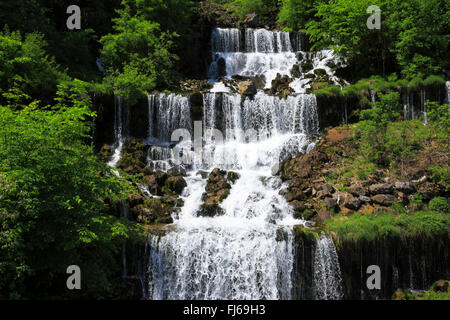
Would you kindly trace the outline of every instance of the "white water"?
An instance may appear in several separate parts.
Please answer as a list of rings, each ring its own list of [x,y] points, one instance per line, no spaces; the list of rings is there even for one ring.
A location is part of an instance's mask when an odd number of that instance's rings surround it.
[[[450,106],[450,81],[447,81],[446,84],[446,90],[447,100],[447,104],[449,104]]]
[[[115,96],[114,127],[115,140],[114,145],[114,152],[111,159],[108,163],[109,166],[115,167],[120,159],[123,143],[126,138],[128,134],[129,123],[129,119],[130,111],[127,104],[121,96]]]
[[[296,93],[305,93],[310,86],[311,79],[303,78],[307,74],[313,74],[315,69],[324,69],[332,81],[338,84],[338,78],[334,76],[334,71],[327,65],[331,62],[339,63],[341,61],[334,55],[332,50],[322,50],[315,53],[310,53],[301,51],[301,39],[291,40],[289,32],[275,31],[271,31],[263,29],[246,29],[243,33],[237,29],[224,29],[218,28],[213,31],[211,38],[212,48],[212,62],[210,67],[209,74],[211,80],[219,78],[219,61],[223,59],[225,66],[226,78],[228,79],[235,75],[250,77],[263,76],[265,80],[265,88],[270,88],[273,81],[279,73],[282,77],[286,75],[292,77],[291,71],[294,65],[302,63],[297,56],[298,51],[302,56],[312,60],[313,66],[313,70],[303,73],[300,78],[294,80],[290,85],[294,89]],[[297,42],[297,49],[292,43]]]
[[[179,214],[174,215],[173,231],[168,231],[165,236],[152,236],[149,241],[148,299],[290,299],[293,283],[292,275],[294,258],[292,226],[306,223],[293,218],[291,208],[279,191],[285,187],[280,178],[271,175],[271,168],[290,155],[294,156],[301,152],[309,152],[315,145],[312,135],[320,132],[315,95],[300,94],[289,96],[286,100],[260,93],[243,101],[240,95],[228,93],[220,86],[216,86],[214,92],[203,95],[203,147],[200,153],[190,152],[191,146],[186,148],[195,159],[186,179],[187,185],[182,195],[184,205]],[[233,29],[216,29],[212,41],[213,50],[220,50],[225,54],[235,54],[236,63],[241,65],[246,58],[239,50],[250,51],[254,58],[258,55],[263,59],[273,59],[274,63],[257,72],[272,72],[272,67],[282,66],[281,56],[295,55],[291,52],[277,52],[290,49],[287,42],[289,34],[246,30],[255,37],[246,36],[244,41],[240,32]],[[220,204],[223,214],[215,217],[203,217],[198,215],[207,181],[196,171],[201,169],[208,172],[217,167],[239,173],[240,177],[232,186],[229,196]],[[182,100],[182,96],[169,98],[160,96],[149,99],[149,117],[154,120],[156,127],[150,127],[149,141],[159,140],[162,145],[170,135],[168,129],[186,128],[188,124],[178,117],[173,117],[169,110],[190,120],[191,116],[177,110],[187,110]],[[319,242],[315,265],[317,272],[317,298],[333,299],[337,294],[321,282],[321,273],[327,278],[326,268],[336,268],[331,244],[324,240]],[[219,129],[222,134],[222,139],[213,133],[210,129]]]
[[[316,298],[320,300],[338,300],[342,298],[341,288],[342,284],[342,281],[340,273],[340,268],[337,253],[333,241],[327,237],[322,236],[317,240],[314,258],[314,273],[313,277],[315,286]]]
[[[292,286],[291,275],[293,266],[292,227],[305,221],[293,219],[291,208],[279,192],[283,187],[281,180],[271,175],[271,167],[279,162],[280,158],[287,155],[286,149],[306,151],[315,146],[306,134],[317,133],[317,114],[314,96],[300,95],[287,100],[276,100],[261,93],[253,100],[245,100],[242,109],[239,95],[210,93],[205,95],[204,124],[207,129],[222,124],[225,132],[225,143],[217,145],[205,135],[205,149],[212,153],[210,160],[196,162],[196,167],[187,178],[188,185],[183,194],[185,204],[174,222],[176,230],[161,238],[154,237],[151,241],[149,295],[149,299],[290,299]],[[225,214],[213,218],[197,216],[201,202],[201,197],[207,182],[196,174],[196,169],[210,170],[216,167],[237,171],[241,176],[232,187],[230,194],[220,205]],[[244,129],[252,129],[260,132],[258,141],[245,142]],[[279,233],[285,235],[277,241]]]

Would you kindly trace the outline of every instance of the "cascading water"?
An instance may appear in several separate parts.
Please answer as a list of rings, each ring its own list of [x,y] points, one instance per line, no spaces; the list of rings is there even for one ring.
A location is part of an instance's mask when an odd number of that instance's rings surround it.
[[[186,179],[187,185],[182,194],[184,205],[179,213],[174,215],[174,224],[164,236],[154,235],[149,239],[148,286],[146,298],[151,299],[292,299],[294,254],[292,226],[305,223],[292,217],[292,209],[280,192],[285,187],[280,178],[272,175],[271,168],[290,155],[294,156],[301,152],[309,152],[315,145],[313,135],[319,133],[316,96],[309,94],[295,94],[283,99],[260,92],[252,97],[242,98],[239,94],[215,91],[203,94],[203,115],[201,147],[200,153],[196,151],[196,142],[185,141],[192,162]],[[274,66],[282,65],[287,54],[295,56],[290,46],[288,33],[247,29],[244,36],[238,29],[215,29],[212,38],[212,49],[223,57],[230,53],[228,62],[234,60],[237,65],[245,65],[247,57],[240,54],[259,55],[264,58],[271,55],[275,63],[265,65],[265,69],[253,70],[254,74],[274,72]],[[192,131],[188,102],[184,103],[183,96],[160,95],[149,97],[149,117],[153,123],[150,128],[149,141],[169,141],[171,130],[182,128]],[[213,217],[199,216],[202,198],[207,182],[199,170],[210,171],[215,168],[236,171],[240,177],[231,187],[228,197],[219,206],[223,214]],[[320,240],[316,257],[317,270],[322,267],[317,279],[317,298],[336,299],[340,294],[321,282],[323,277],[337,279],[336,259],[327,240]],[[334,278],[328,273],[327,268],[332,268]],[[329,285],[337,285],[337,280]]]
[[[447,81],[446,84],[446,90],[447,100],[447,104],[449,104],[450,106],[450,81]]]
[[[154,95],[148,95],[148,115],[149,123],[147,143],[150,145],[147,156],[147,161],[150,168],[154,170],[161,170],[165,171],[173,166],[172,157],[172,150],[173,142],[171,142],[171,135],[177,129],[183,129],[188,130],[191,135],[193,131],[191,116],[191,107],[189,99],[187,96],[176,94],[167,94],[161,93]]]
[[[209,71],[209,77],[214,80],[221,78],[228,79],[234,75],[249,77],[262,77],[265,82],[265,88],[270,88],[272,83],[278,74],[292,76],[292,70],[295,65],[300,65],[304,58],[311,60],[312,66],[311,70],[300,70],[305,74],[313,74],[315,69],[323,69],[328,74],[329,79],[338,83],[338,79],[334,75],[334,71],[328,66],[332,61],[334,65],[342,62],[334,55],[332,50],[322,50],[313,54],[301,51],[302,42],[300,34],[296,34],[292,40],[290,32],[276,31],[271,31],[263,29],[246,29],[242,32],[238,29],[224,29],[218,28],[213,30],[211,38],[212,48],[212,61]],[[294,80],[290,85],[297,93],[305,93],[307,88],[311,81],[311,77],[301,77]]]
[[[337,252],[332,240],[325,236],[321,236],[317,241],[314,257],[314,273],[313,277],[314,279],[316,298],[320,300],[338,300],[342,298],[342,292],[341,290],[342,282]]]
[[[205,128],[223,123],[226,137],[223,144],[214,146],[214,141],[205,139],[205,151],[211,146],[212,152],[211,162],[195,162],[200,164],[196,169],[211,169],[217,167],[235,170],[242,176],[233,186],[227,199],[220,205],[224,212],[222,216],[211,218],[197,216],[202,201],[201,197],[207,182],[193,171],[187,179],[188,185],[184,192],[185,205],[175,222],[176,230],[161,238],[152,237],[149,267],[149,298],[154,299],[290,299],[292,287],[291,275],[293,266],[292,230],[289,226],[304,223],[293,218],[291,208],[279,193],[282,187],[280,179],[271,175],[270,167],[279,162],[283,151],[295,136],[297,149],[306,151],[313,146],[306,135],[318,131],[315,101],[310,95],[294,97],[285,101],[262,94],[253,101],[246,99],[241,113],[241,96],[228,94],[204,94]],[[246,142],[244,130],[250,129],[263,132],[258,141]],[[276,108],[285,108],[285,114]],[[298,117],[291,117],[291,113],[296,113]],[[218,122],[218,116],[226,117]],[[261,117],[256,117],[258,109]]]
[[[115,100],[114,123],[114,133],[115,137],[114,148],[114,152],[110,162],[107,164],[113,167],[115,167],[120,159],[120,157],[124,140],[127,137],[128,133],[130,114],[129,108],[127,104],[121,96],[115,96]]]

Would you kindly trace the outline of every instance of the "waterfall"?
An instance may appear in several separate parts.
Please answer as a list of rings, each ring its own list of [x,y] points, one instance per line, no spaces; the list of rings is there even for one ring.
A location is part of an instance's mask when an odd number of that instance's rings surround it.
[[[173,142],[171,142],[171,136],[174,131],[178,129],[186,129],[192,134],[193,130],[191,116],[191,107],[189,97],[178,94],[170,94],[161,93],[154,95],[155,94],[148,95],[148,121],[149,125],[147,142],[150,146],[147,155],[147,162],[150,168],[154,170],[168,170],[173,166],[172,155],[172,150]]]
[[[215,28],[211,34],[212,56],[212,62],[209,69],[209,76],[212,81],[222,78],[228,79],[235,75],[247,77],[262,77],[265,82],[265,88],[269,89],[277,75],[292,77],[292,70],[295,65],[299,66],[304,59],[310,59],[314,68],[305,71],[305,73],[313,74],[315,69],[324,69],[332,82],[339,84],[339,79],[335,77],[334,72],[329,66],[331,62],[335,65],[342,62],[331,50],[323,50],[313,53],[302,52],[302,36],[298,33],[291,34],[283,31],[271,31],[264,29],[246,29],[241,32],[239,29],[229,29]],[[306,87],[311,85],[311,79],[301,76],[293,81],[290,86],[297,93],[306,93]]]
[[[191,108],[189,98],[186,96],[174,93],[170,94],[161,93],[156,95],[150,95],[148,98],[149,108],[148,106],[149,126],[149,139],[153,139],[165,142],[170,142],[172,132],[178,129],[185,129],[192,132],[192,125],[190,109]]]
[[[185,204],[174,222],[176,230],[162,237],[152,236],[150,241],[148,299],[291,299],[294,251],[292,225],[305,223],[292,217],[292,209],[279,192],[283,187],[280,178],[272,176],[270,168],[289,152],[308,152],[314,145],[308,135],[318,131],[316,103],[314,95],[295,95],[285,100],[267,95],[261,92],[252,99],[247,98],[242,102],[240,95],[224,93],[204,93],[204,127],[208,129],[220,127],[224,133],[224,140],[219,144],[205,131],[203,152],[210,152],[209,160],[196,163],[195,169],[211,170],[218,167],[239,172],[240,178],[232,186],[229,196],[219,205],[224,215],[211,218],[198,216],[206,181],[193,170],[186,179],[188,184],[182,195]],[[256,139],[249,141],[245,135],[256,131]]]
[[[115,167],[120,159],[123,143],[125,139],[128,135],[129,122],[130,116],[130,110],[125,100],[120,96],[115,96],[114,111],[114,134],[115,138],[114,145],[114,152],[111,160],[108,165]]]
[[[314,273],[313,277],[315,286],[316,298],[320,300],[338,300],[342,298],[342,294],[341,290],[342,282],[338,257],[333,241],[327,237],[322,235],[317,241],[314,257]]]
[[[376,96],[374,90],[370,90],[371,101],[372,107],[373,108],[377,107],[376,106]]]
[[[164,150],[174,129],[183,128],[195,133],[194,142],[186,140],[186,151],[195,158],[190,165],[186,178],[187,186],[181,195],[184,205],[179,212],[173,215],[174,223],[164,235],[150,235],[148,242],[148,258],[146,299],[291,299],[293,294],[294,240],[293,225],[304,225],[306,221],[293,218],[293,208],[279,192],[286,187],[280,177],[272,175],[271,168],[290,156],[310,152],[315,145],[315,134],[319,133],[316,96],[300,92],[284,98],[269,95],[260,90],[255,96],[245,97],[230,92],[221,85],[211,92],[203,94],[203,122],[195,122],[192,129],[189,100],[186,96],[161,94],[149,96],[149,141],[152,146],[149,151],[149,159],[171,162],[170,155]],[[255,29],[238,30],[216,28],[211,35],[213,62],[210,69],[216,79],[224,61],[227,75],[264,76],[268,85],[277,73],[289,74],[293,64],[298,62],[289,33]],[[340,299],[339,266],[334,246],[329,238],[320,238],[314,256],[316,295],[319,299]],[[230,185],[229,195],[218,205],[221,213],[211,217],[201,216],[202,196],[208,183],[202,171],[210,172],[215,168],[235,171],[240,177]],[[329,56],[325,51],[315,56],[315,65],[325,64]]]
[[[446,84],[446,88],[447,104],[449,104],[450,106],[450,81],[447,81]]]

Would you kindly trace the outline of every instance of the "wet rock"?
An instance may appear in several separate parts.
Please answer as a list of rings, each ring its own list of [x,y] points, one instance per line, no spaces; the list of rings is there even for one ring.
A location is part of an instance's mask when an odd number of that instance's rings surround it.
[[[393,185],[389,183],[380,183],[378,184],[374,184],[370,186],[369,185],[369,190],[372,195],[385,194],[393,194],[394,190]]]
[[[305,194],[299,189],[291,189],[285,196],[286,200],[289,202],[296,200],[305,200],[306,198]]]
[[[255,85],[252,81],[248,80],[244,81],[242,81],[238,82],[237,87],[237,89],[238,93],[245,96],[254,95],[257,93],[257,89]]]
[[[293,207],[293,208],[296,213],[303,213],[305,211],[306,207],[303,203],[297,200],[295,200],[288,203]]]
[[[391,206],[394,203],[395,199],[393,195],[385,194],[378,194],[376,195],[371,197],[371,199],[373,203],[381,205],[387,207]]]
[[[276,176],[281,173],[282,167],[281,163],[278,163],[274,165],[271,169],[271,174],[274,176]]]
[[[205,190],[202,196],[203,203],[200,208],[198,215],[212,217],[218,215],[222,215],[224,212],[219,206],[220,203],[227,198],[230,193],[231,186],[229,182],[230,180],[233,184],[239,177],[239,174],[232,172],[228,172],[215,168],[209,176]]]
[[[290,86],[290,82],[291,84],[292,80],[289,76],[285,75],[286,76],[282,76],[278,73],[276,77],[273,81],[272,79],[271,88],[271,93],[274,94],[281,94],[285,95],[286,94],[290,94],[294,92],[294,91]]]
[[[403,182],[397,181],[395,184],[395,189],[405,194],[412,194],[416,192],[416,188],[413,183],[409,182]]]
[[[207,179],[209,174],[208,172],[203,170],[198,170],[200,171],[197,171],[196,175],[200,175],[202,178],[203,179]]]
[[[303,73],[306,73],[312,70],[314,66],[313,63],[313,61],[309,59],[308,59],[301,61],[301,66],[300,64]]]
[[[180,176],[172,176],[167,179],[165,183],[164,188],[166,190],[165,193],[170,194],[175,194],[180,195],[185,187],[187,186],[187,184],[184,178]]]
[[[302,74],[300,70],[300,66],[297,64],[296,64],[292,67],[291,71],[290,71],[293,78],[300,78]]]
[[[151,194],[156,195],[161,195],[161,188],[162,188],[158,183],[156,179],[156,177],[154,174],[149,176],[144,177],[144,183],[148,188]]]
[[[327,75],[326,70],[322,69],[315,69],[314,72],[314,74],[320,77]]]
[[[241,176],[237,173],[232,171],[229,171],[227,174],[227,179],[233,183],[235,183],[240,177]]]
[[[167,173],[170,176],[181,176],[186,177],[186,170],[182,167],[180,166],[176,166],[178,167],[174,167],[168,170]]]

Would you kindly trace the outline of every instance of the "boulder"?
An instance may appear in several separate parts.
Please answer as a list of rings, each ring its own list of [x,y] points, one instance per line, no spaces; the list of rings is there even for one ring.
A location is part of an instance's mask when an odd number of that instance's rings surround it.
[[[187,184],[184,178],[180,176],[172,176],[167,179],[164,186],[166,191],[167,190],[169,194],[175,194],[180,195],[185,187],[187,186]]]
[[[450,285],[449,287],[450,281],[444,280],[439,280],[435,282],[434,282],[432,286],[431,285],[431,290],[435,291],[436,292],[450,292]]]
[[[324,199],[324,202],[328,210],[335,209],[337,206],[337,201],[335,199],[328,197]]]
[[[138,205],[143,204],[144,200],[142,196],[138,194],[129,194],[128,197],[128,202],[130,207],[134,207]]]
[[[415,298],[411,291],[407,289],[403,290],[404,289],[397,289],[393,295],[392,298],[392,300],[415,300]]]
[[[285,196],[286,200],[289,202],[296,200],[305,200],[306,198],[305,194],[299,189],[295,188],[296,189],[290,189],[290,190]]]
[[[372,195],[385,194],[392,194],[394,193],[394,189],[392,184],[388,183],[381,183],[377,184],[374,184],[370,186],[369,185],[369,190]]]
[[[435,183],[431,182],[425,182],[420,184],[419,184],[417,188],[417,192],[421,195],[423,200],[430,200],[434,198],[443,194],[443,188],[439,185]]]
[[[361,202],[359,199],[352,196],[349,197],[348,196],[344,203],[344,206],[349,209],[354,210],[358,210],[361,206],[362,203]]]
[[[405,194],[412,194],[416,192],[416,188],[413,183],[409,182],[403,182],[397,181],[395,184],[395,189]]]
[[[362,196],[366,196],[367,194],[367,189],[357,185],[351,185],[348,191],[354,196],[357,197]]]
[[[151,194],[154,195],[161,195],[161,187],[158,183],[156,177],[156,175],[152,174],[154,175],[146,176],[144,178],[144,183],[148,188]]]
[[[394,204],[395,199],[393,195],[387,194],[378,194],[376,195],[371,197],[372,203],[373,201],[376,205],[377,204],[388,207]]]
[[[207,179],[209,174],[208,172],[203,170],[198,170],[200,171],[197,171],[196,175],[200,175],[202,178],[203,179]]]
[[[229,171],[227,174],[227,179],[233,183],[235,183],[240,177],[241,176],[237,173],[232,171]]]
[[[242,81],[238,82],[237,87],[237,89],[238,93],[245,96],[254,95],[257,93],[257,89],[255,85],[252,81],[248,80],[244,81]]]
[[[330,215],[329,211],[325,210],[320,210],[317,215],[318,219],[323,222],[324,221],[329,220],[331,219],[331,215]]]

